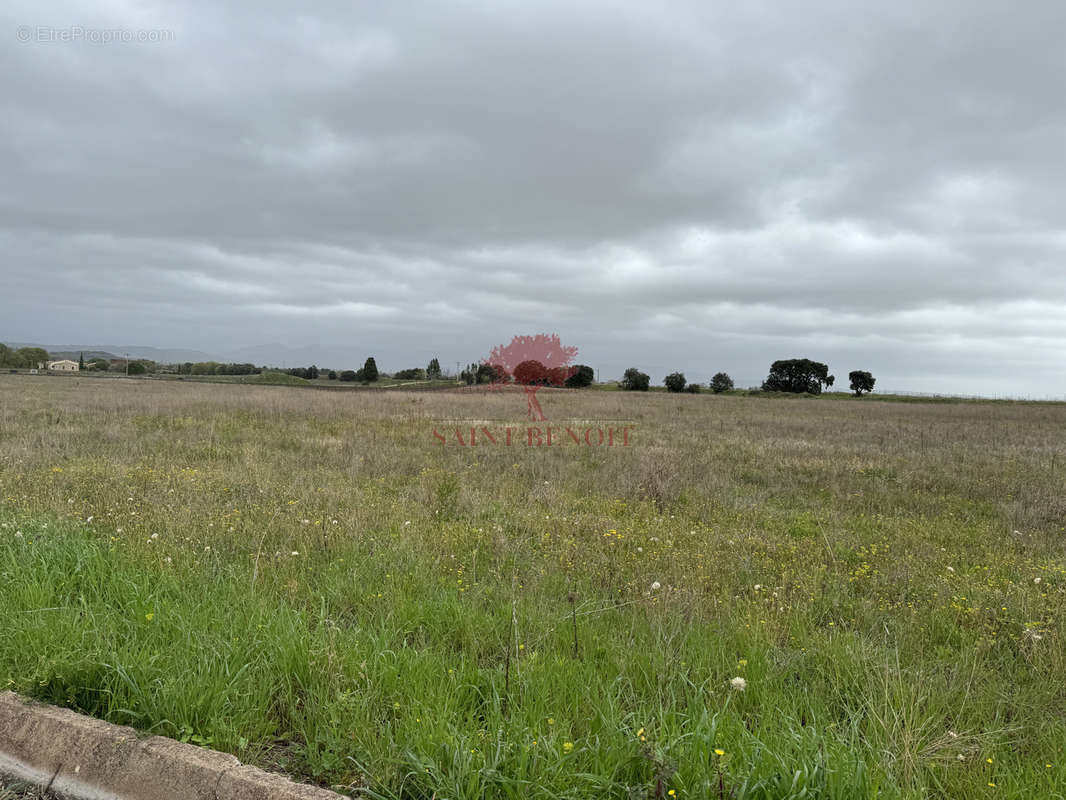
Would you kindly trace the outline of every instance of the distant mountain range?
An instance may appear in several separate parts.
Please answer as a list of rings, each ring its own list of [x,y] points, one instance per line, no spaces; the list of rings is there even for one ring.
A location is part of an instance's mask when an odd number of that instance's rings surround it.
[[[25,347],[41,347],[56,359],[68,358],[77,361],[82,354],[86,361],[96,357],[115,358],[149,359],[161,363],[175,363],[213,361],[228,363],[251,363],[258,366],[303,367],[315,364],[321,367],[343,369],[361,367],[367,356],[374,355],[381,369],[386,364],[399,364],[396,369],[419,366],[424,367],[426,363],[408,363],[411,354],[384,348],[377,348],[372,352],[364,352],[356,347],[332,345],[312,345],[293,347],[276,343],[246,347],[227,352],[211,353],[197,350],[161,348],[133,345],[95,344],[48,344],[21,342],[3,342],[13,349]]]
[[[94,344],[90,345],[70,344],[59,345],[18,342],[3,342],[13,349],[25,347],[37,347],[45,349],[55,359],[68,358],[76,361],[82,353],[86,360],[96,357],[111,358],[119,358],[124,357],[148,359],[162,363],[178,363],[188,361],[196,362],[212,360],[210,355],[202,351],[178,349],[168,349],[131,345]]]

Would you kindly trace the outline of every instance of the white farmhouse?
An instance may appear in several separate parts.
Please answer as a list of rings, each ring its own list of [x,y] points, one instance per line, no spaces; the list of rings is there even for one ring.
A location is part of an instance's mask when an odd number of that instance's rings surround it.
[[[56,361],[50,361],[46,364],[49,371],[66,372],[75,372],[79,371],[79,363],[71,360],[58,360]]]

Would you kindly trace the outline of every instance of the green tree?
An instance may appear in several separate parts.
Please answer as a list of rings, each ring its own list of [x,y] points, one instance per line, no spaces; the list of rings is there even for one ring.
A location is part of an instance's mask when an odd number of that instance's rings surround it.
[[[79,371],[85,371],[86,365],[84,359],[84,354],[79,352]]]
[[[497,368],[492,365],[482,363],[478,365],[475,374],[475,380],[477,384],[490,384],[502,378]]]
[[[91,371],[107,371],[109,364],[108,360],[101,357],[96,357],[91,359],[87,364],[87,368]]]
[[[427,378],[434,380],[439,380],[442,376],[442,371],[438,360],[435,356],[429,363],[426,369]]]
[[[373,357],[368,357],[365,362],[362,372],[362,380],[367,383],[378,381],[379,375],[375,360]]]
[[[49,355],[47,351],[41,348],[31,347],[24,347],[13,352],[18,362],[11,365],[27,368],[37,368],[38,363],[46,363],[49,359]]]
[[[695,394],[700,392],[702,387],[699,383],[689,383],[685,388],[685,392]]]
[[[530,359],[521,362],[515,368],[513,372],[514,381],[519,384],[532,386],[535,385],[546,385],[549,377],[547,368],[540,362],[534,359]]]
[[[343,370],[339,376],[339,380],[343,382],[352,382],[356,381],[358,376],[356,372],[351,370]]]
[[[734,383],[730,376],[724,372],[718,372],[711,378],[710,387],[713,393],[720,393],[734,389]]]
[[[128,375],[142,375],[147,372],[147,368],[144,363],[137,361],[131,361],[128,365]]]
[[[683,391],[686,385],[686,379],[683,373],[675,372],[667,376],[664,380],[664,384],[669,392],[675,393],[679,393]]]
[[[622,389],[628,391],[648,391],[650,384],[650,379],[648,375],[639,371],[636,367],[631,367],[625,371],[621,384]]]
[[[328,379],[331,380],[337,380],[338,376],[335,370],[329,370],[328,375]]]
[[[762,386],[763,391],[821,394],[823,386],[833,386],[834,376],[828,374],[827,364],[806,359],[788,359],[773,362],[768,376]]]
[[[569,388],[584,388],[590,386],[594,381],[595,374],[593,368],[587,365],[575,365],[572,372],[565,382],[565,386]]]
[[[860,397],[865,393],[872,392],[874,388],[875,379],[869,371],[857,371],[849,372],[850,387],[855,397]]]

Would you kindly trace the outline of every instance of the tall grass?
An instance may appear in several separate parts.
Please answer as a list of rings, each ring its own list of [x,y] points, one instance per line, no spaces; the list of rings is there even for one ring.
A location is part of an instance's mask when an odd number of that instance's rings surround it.
[[[1066,655],[1059,627],[1066,594],[1062,483],[1066,406],[762,401],[733,397],[546,392],[542,402],[550,418],[630,419],[635,432],[630,448],[440,447],[431,433],[442,417],[510,418],[523,425],[524,401],[503,393],[324,393],[283,387],[0,378],[0,686],[143,729],[237,753],[246,760],[365,795],[383,797],[1027,797],[1060,795],[1066,782]]]

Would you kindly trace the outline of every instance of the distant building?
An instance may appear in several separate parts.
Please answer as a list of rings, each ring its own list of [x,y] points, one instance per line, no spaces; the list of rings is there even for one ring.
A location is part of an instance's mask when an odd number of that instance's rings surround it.
[[[47,368],[50,371],[65,372],[75,372],[79,371],[79,363],[71,360],[58,360],[56,361],[51,361],[47,363]]]

